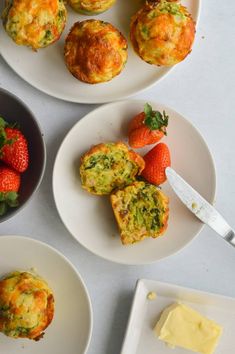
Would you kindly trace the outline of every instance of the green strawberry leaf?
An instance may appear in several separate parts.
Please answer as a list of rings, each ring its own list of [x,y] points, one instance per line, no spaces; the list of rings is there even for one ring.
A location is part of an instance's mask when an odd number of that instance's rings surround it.
[[[0,202],[0,216],[2,216],[6,213],[7,209],[7,204],[4,202]]]
[[[19,205],[19,201],[17,200],[7,200],[7,203],[9,207],[18,207]]]
[[[166,136],[166,127],[168,126],[168,122],[169,118],[165,111],[163,111],[163,114],[158,111],[154,111],[151,106],[147,102],[144,107],[145,119],[144,124],[151,130],[158,130],[162,131]]]
[[[17,142],[17,138],[7,139],[7,135],[5,131],[5,129],[0,127],[0,157],[1,155],[1,149],[6,145],[11,145],[15,143],[16,140]]]
[[[0,125],[0,149],[4,146],[7,140],[6,133],[4,129],[4,127],[3,129]]]
[[[8,207],[18,207],[19,205],[18,197],[18,193],[14,192],[0,192],[0,216],[4,214],[5,214],[6,210],[7,212]]]
[[[17,207],[19,204],[18,197],[18,193],[11,191],[13,192],[10,192],[6,193],[5,198],[7,199],[5,199],[7,204],[11,207]]]
[[[147,118],[147,116],[151,116],[153,111],[151,105],[147,103],[144,105],[144,112],[146,116]]]
[[[5,193],[1,192],[0,193],[0,202],[6,201],[5,200]]]
[[[5,119],[0,116],[0,128],[5,128],[7,124],[5,120],[3,120]]]
[[[6,200],[9,201],[13,201],[17,200],[18,196],[17,192],[16,192],[10,191],[12,192],[7,192],[6,195]]]
[[[18,122],[10,123],[6,121],[5,120],[4,118],[0,116],[0,129],[2,129],[6,128],[6,127],[19,129],[20,127],[19,123]]]

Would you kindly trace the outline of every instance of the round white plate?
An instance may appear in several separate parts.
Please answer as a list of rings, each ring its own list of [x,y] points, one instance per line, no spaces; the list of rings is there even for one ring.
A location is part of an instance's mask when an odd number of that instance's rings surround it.
[[[164,236],[156,239],[147,239],[132,246],[125,246],[121,244],[117,227],[109,201],[109,197],[100,197],[91,195],[81,188],[79,174],[79,163],[81,155],[85,152],[94,144],[110,141],[126,140],[128,122],[134,115],[143,110],[144,100],[129,100],[105,105],[91,112],[74,126],[65,138],[57,154],[53,174],[53,189],[56,205],[61,218],[70,233],[85,247],[97,255],[109,260],[126,264],[141,264],[153,262],[177,252],[196,236],[202,228],[202,223],[188,211],[179,200],[167,183],[163,184],[163,189],[170,198],[170,216],[168,230]],[[214,202],[216,183],[215,168],[211,154],[204,140],[195,127],[179,114],[169,108],[150,101],[153,108],[161,111],[165,110],[170,117],[167,136],[163,139],[170,148],[172,160],[172,167],[210,202]],[[138,150],[141,154],[150,148]]]
[[[84,103],[100,103],[112,101],[127,97],[141,91],[154,84],[169,72],[170,68],[159,67],[152,66],[142,61],[133,51],[130,41],[129,42],[129,58],[126,66],[122,73],[111,81],[105,84],[91,85],[80,82],[70,74],[65,65],[63,55],[64,40],[74,22],[81,21],[90,17],[79,15],[68,7],[68,22],[60,40],[47,48],[34,52],[28,48],[17,46],[8,36],[5,32],[2,26],[0,26],[0,36],[1,40],[0,53],[13,70],[25,80],[38,89],[52,96],[69,101]],[[140,8],[142,0],[117,0],[117,3],[108,11],[100,15],[94,17],[110,22],[114,25],[129,39],[129,25],[131,16]],[[183,0],[182,2],[190,11],[195,21],[198,20],[200,0]],[[1,1],[0,12],[5,1]],[[177,65],[184,65],[182,63]]]
[[[0,277],[14,270],[29,270],[33,267],[48,283],[54,292],[55,300],[55,314],[52,322],[46,330],[43,338],[38,342],[26,339],[12,339],[0,333],[0,352],[6,354],[73,354],[85,354],[90,341],[92,329],[92,308],[88,293],[84,283],[80,275],[70,262],[61,254],[50,246],[35,240],[24,237],[16,236],[0,236]]]

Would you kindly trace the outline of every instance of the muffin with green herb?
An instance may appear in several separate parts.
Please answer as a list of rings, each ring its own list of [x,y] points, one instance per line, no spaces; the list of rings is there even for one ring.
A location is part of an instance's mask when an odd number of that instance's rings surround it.
[[[169,199],[164,193],[155,186],[141,181],[135,181],[134,183],[122,189],[114,191],[111,195],[111,202],[114,213],[120,232],[121,240],[124,245],[132,244],[143,240],[148,237],[156,238],[164,234],[167,228],[167,225],[169,213]]]
[[[13,338],[27,338],[37,341],[43,336],[43,332],[52,321],[54,313],[54,299],[53,292],[45,281],[37,275],[29,272],[25,272],[15,271],[4,277],[0,282],[0,331],[6,335]]]
[[[111,193],[114,189],[123,187],[131,183],[135,180],[135,177],[141,173],[145,166],[145,162],[141,156],[133,151],[128,149],[127,145],[121,142],[115,143],[102,143],[94,146],[82,156],[81,161],[80,172],[82,187],[89,192],[96,195],[106,195]]]
[[[191,51],[195,36],[195,24],[188,10],[177,1],[163,0],[157,1],[147,1],[145,5],[132,17],[131,24],[130,35],[134,50],[144,61],[150,64],[161,66],[171,66],[176,64],[185,59],[186,57]]]
[[[5,0],[5,7],[2,15],[3,25],[7,33],[16,44],[28,46],[35,50],[48,46],[59,39],[66,23],[67,13],[63,0],[26,0],[28,1],[20,0]]]

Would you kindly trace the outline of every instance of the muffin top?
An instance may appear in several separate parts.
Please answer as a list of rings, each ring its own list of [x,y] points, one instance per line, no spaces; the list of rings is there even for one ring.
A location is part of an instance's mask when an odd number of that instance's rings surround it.
[[[117,0],[68,0],[68,2],[72,7],[75,11],[89,15],[92,15],[100,13],[105,11],[111,7],[114,3]]]
[[[109,81],[115,76],[119,74],[123,68],[127,60],[127,41],[119,31],[112,25],[106,22],[95,20],[86,20],[84,21],[75,23],[67,36],[65,46],[65,60],[68,68],[73,75],[80,80],[91,84]]]
[[[9,36],[18,44],[32,47],[35,50],[39,48],[45,47],[57,40],[60,36],[64,28],[67,17],[67,12],[63,0],[43,0],[39,1],[35,0],[29,0],[25,1],[21,0],[6,0],[6,5],[2,15],[4,27]]]
[[[134,48],[137,53],[142,59],[151,64],[158,65],[171,66],[176,64],[184,59],[188,55],[191,50],[195,35],[195,24],[186,8],[176,1],[173,2],[165,0],[161,0],[158,2],[147,2],[133,17],[131,23],[131,40]]]
[[[43,332],[53,319],[54,311],[54,299],[52,291],[44,280],[37,275],[27,272],[23,272],[15,271],[3,278],[0,282],[0,332],[2,332],[6,335],[15,338],[26,338],[38,340],[43,336]]]

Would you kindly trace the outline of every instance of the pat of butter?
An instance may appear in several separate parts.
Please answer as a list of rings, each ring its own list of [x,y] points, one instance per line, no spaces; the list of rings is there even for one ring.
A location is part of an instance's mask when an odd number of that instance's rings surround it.
[[[204,317],[198,312],[183,304],[175,303],[166,308],[162,313],[160,318],[154,329],[157,336],[171,347],[178,346],[198,353],[207,354],[213,354],[222,332],[222,327],[215,323],[215,322]]]

